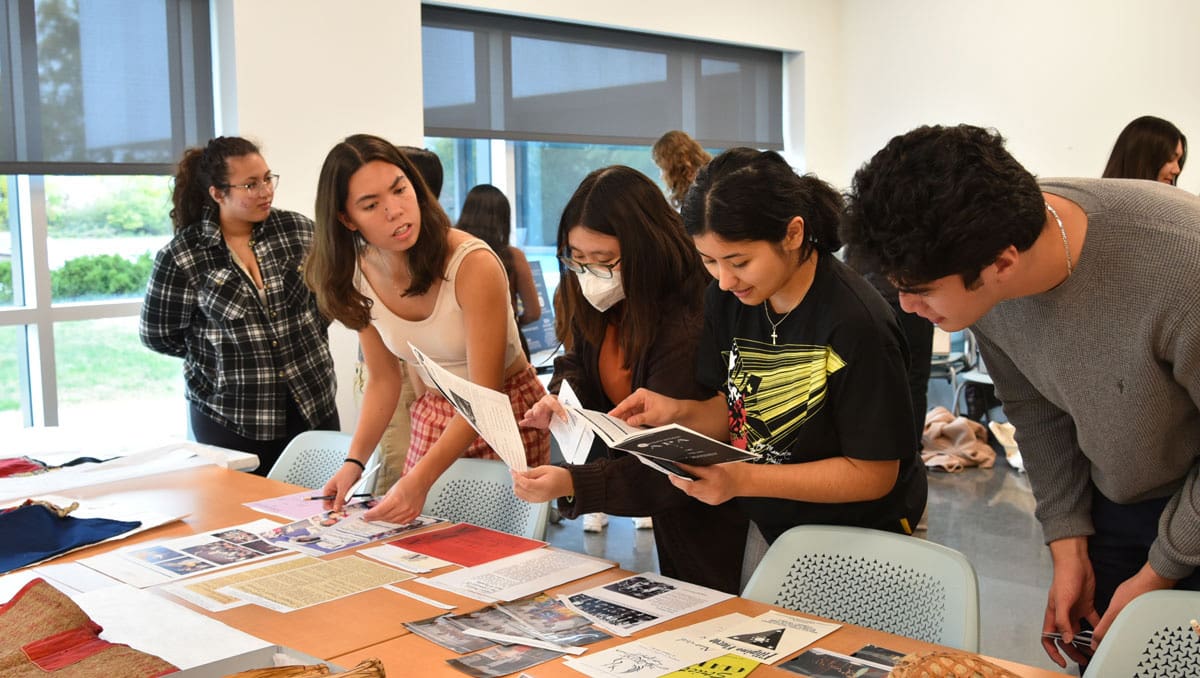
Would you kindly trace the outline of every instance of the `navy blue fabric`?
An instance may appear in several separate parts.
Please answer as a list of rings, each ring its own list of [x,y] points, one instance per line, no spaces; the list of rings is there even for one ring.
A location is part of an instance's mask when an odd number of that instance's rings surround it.
[[[99,518],[61,518],[42,505],[31,505],[0,513],[0,573],[11,571],[46,559],[79,547],[96,543],[139,527],[141,523],[137,521],[128,522]]]

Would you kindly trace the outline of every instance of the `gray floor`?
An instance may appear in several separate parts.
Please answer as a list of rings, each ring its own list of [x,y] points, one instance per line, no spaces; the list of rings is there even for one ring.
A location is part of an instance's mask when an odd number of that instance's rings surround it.
[[[1053,670],[1060,670],[1043,652],[1038,638],[1051,575],[1051,562],[1033,513],[1034,503],[1027,478],[1008,465],[1000,454],[994,469],[969,469],[957,474],[931,473],[929,477],[928,526],[927,539],[959,550],[973,563],[978,575],[980,588],[981,653]],[[600,534],[584,533],[580,521],[566,521],[550,526],[546,537],[552,545],[617,561],[625,569],[636,571],[656,571],[653,537],[650,530],[635,530],[629,518],[611,518],[608,527]],[[947,404],[951,397],[946,382],[933,381],[930,386],[930,405]]]

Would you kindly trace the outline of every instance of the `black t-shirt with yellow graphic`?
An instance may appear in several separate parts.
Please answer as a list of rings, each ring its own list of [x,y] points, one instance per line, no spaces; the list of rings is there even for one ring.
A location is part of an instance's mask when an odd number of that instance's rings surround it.
[[[747,306],[712,283],[705,294],[705,330],[698,357],[697,381],[727,396],[731,443],[762,455],[762,463],[782,464],[807,462],[840,456],[866,460],[900,460],[898,480],[890,493],[879,500],[841,504],[825,504],[770,498],[738,498],[742,507],[770,543],[787,529],[802,524],[840,524],[911,533],[924,509],[927,490],[925,471],[912,437],[912,408],[907,379],[907,349],[892,310],[871,285],[832,255],[820,255],[813,284],[802,301],[784,320],[772,312],[769,322],[763,305]],[[772,330],[779,336],[772,343]]]

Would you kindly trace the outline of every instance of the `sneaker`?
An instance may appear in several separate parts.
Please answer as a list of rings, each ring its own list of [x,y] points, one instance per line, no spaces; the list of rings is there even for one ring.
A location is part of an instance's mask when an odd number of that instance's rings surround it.
[[[592,532],[597,533],[603,531],[608,522],[608,516],[603,513],[590,513],[583,516],[583,530],[586,532]]]
[[[653,528],[652,517],[632,517],[634,528],[640,530]]]

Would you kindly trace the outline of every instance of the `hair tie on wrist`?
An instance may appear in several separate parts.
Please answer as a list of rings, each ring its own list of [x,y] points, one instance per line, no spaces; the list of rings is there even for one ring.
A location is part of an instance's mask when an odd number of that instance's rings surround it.
[[[365,471],[365,464],[357,459],[347,457],[343,463],[352,463],[359,466],[360,470]]]

